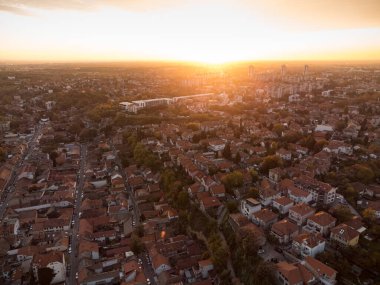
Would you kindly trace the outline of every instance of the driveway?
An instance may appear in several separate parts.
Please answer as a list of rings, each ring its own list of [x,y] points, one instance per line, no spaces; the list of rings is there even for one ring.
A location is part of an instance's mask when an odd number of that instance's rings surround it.
[[[264,261],[269,261],[273,258],[277,258],[278,261],[283,261],[285,260],[284,256],[280,253],[276,251],[274,246],[268,243],[266,243],[262,248],[264,249],[264,253],[258,255],[264,259]]]

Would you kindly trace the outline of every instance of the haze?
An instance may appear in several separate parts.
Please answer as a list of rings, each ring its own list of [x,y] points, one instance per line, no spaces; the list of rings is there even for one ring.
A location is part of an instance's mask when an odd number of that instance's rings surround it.
[[[311,0],[307,1],[295,0],[272,0],[268,1],[196,0],[175,1],[171,0],[137,1],[86,1],[72,0],[64,1],[28,0],[0,1],[0,61],[41,61],[45,62],[86,61],[175,60],[214,63],[243,60],[380,60],[380,0]]]

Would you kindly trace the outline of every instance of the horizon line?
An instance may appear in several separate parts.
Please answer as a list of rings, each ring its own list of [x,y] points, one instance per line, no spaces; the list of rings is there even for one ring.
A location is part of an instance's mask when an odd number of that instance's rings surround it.
[[[236,64],[251,63],[259,63],[282,62],[290,62],[299,63],[303,62],[328,63],[380,63],[380,58],[378,59],[267,59],[235,60],[218,63],[209,63],[201,61],[191,60],[158,59],[146,59],[128,60],[130,59],[122,60],[0,60],[0,65],[17,65],[30,64],[37,65],[62,64],[112,64],[135,63],[167,63],[188,64],[201,65],[216,66]]]

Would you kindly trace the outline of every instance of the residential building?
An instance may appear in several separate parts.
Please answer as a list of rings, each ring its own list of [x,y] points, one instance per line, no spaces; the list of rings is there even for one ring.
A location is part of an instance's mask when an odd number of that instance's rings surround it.
[[[307,191],[301,189],[295,186],[292,186],[288,187],[288,197],[296,203],[308,203],[312,201],[312,194]]]
[[[358,244],[359,240],[360,233],[354,229],[347,225],[343,223],[331,229],[330,238],[330,240],[335,242],[343,246],[355,246]]]
[[[304,224],[308,218],[314,214],[315,213],[315,209],[304,203],[301,203],[294,206],[289,209],[289,218],[293,221],[298,225],[300,226]]]
[[[294,237],[298,235],[299,232],[298,227],[295,223],[292,222],[287,219],[283,219],[283,220],[277,222],[272,225],[271,230],[271,234],[277,239],[279,243],[284,244],[286,244],[290,242]]]
[[[319,282],[320,281],[322,284],[327,285],[331,285],[336,284],[336,279],[337,271],[323,263],[313,257],[310,256],[306,256],[304,262],[304,266],[312,272]]]
[[[282,285],[296,285],[313,284],[317,280],[314,276],[310,271],[305,268],[305,266],[299,263],[290,263],[283,261],[276,264],[277,271],[276,269],[276,278],[277,284]]]
[[[294,204],[294,202],[289,198],[284,196],[279,198],[274,199],[272,203],[272,207],[278,210],[280,214],[287,214],[289,210]]]
[[[278,215],[272,211],[268,209],[263,209],[259,211],[252,214],[252,221],[256,224],[260,226],[260,227],[267,228],[277,221],[278,217]]]
[[[253,198],[249,198],[241,200],[240,207],[240,209],[241,213],[249,219],[252,219],[252,214],[261,210],[261,203],[255,199]]]
[[[323,235],[323,236],[327,236],[329,234],[330,230],[330,229],[334,227],[336,222],[336,218],[335,218],[328,213],[323,211],[321,211],[316,213],[312,216],[308,218],[307,223],[303,228],[304,231],[311,232],[319,233]]]
[[[294,181],[296,186],[301,189],[306,191],[312,194],[313,201],[317,202],[318,204],[327,205],[332,204],[335,200],[336,192],[336,188],[332,187],[330,184],[319,181],[311,177],[305,175],[301,175],[303,176],[297,177]]]
[[[320,233],[302,233],[292,238],[293,239],[292,244],[292,251],[296,254],[300,255],[302,257],[310,256],[314,257],[318,254],[323,252],[325,249],[325,244],[326,244],[325,240]]]

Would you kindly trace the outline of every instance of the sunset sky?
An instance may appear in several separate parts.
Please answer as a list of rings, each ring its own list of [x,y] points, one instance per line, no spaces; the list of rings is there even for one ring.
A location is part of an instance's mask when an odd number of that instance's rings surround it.
[[[243,60],[380,60],[380,0],[202,0],[42,0],[0,0],[0,61],[20,60],[53,62],[72,61],[181,60],[214,63]]]

